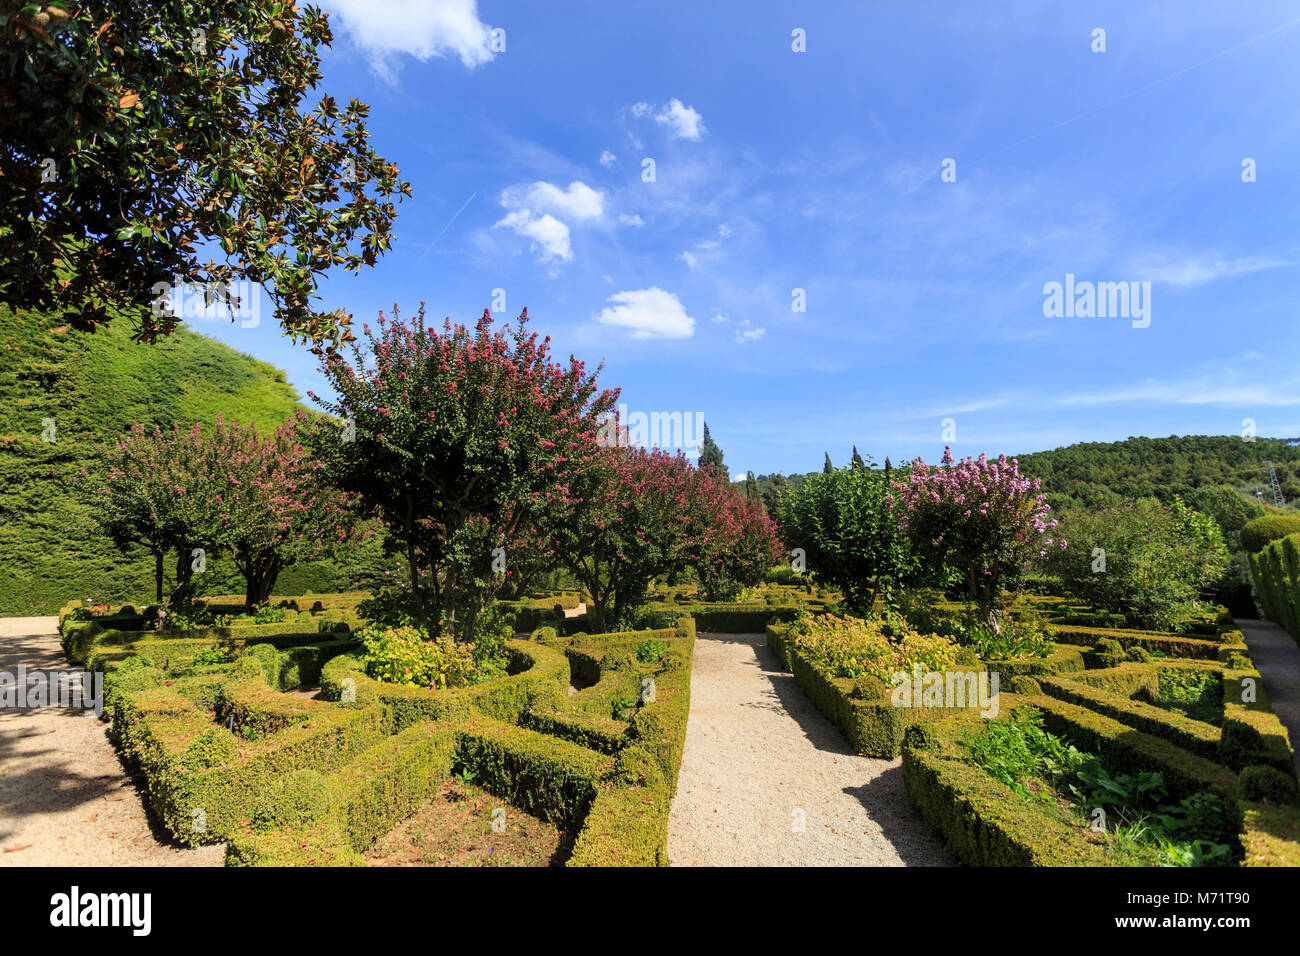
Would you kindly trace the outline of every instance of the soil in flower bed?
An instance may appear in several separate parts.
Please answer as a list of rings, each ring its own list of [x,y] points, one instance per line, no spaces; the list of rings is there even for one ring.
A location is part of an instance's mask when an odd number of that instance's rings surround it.
[[[371,866],[516,866],[531,867],[562,866],[572,850],[573,835],[552,824],[524,813],[478,787],[453,779],[443,783],[434,797],[424,803],[417,812],[380,839],[364,856]],[[493,831],[493,812],[499,808],[504,810],[504,829]]]

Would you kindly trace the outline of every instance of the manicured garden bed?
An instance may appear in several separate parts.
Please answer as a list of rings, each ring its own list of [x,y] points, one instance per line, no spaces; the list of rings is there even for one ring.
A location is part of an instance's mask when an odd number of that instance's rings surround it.
[[[506,675],[473,685],[445,690],[381,683],[366,675],[357,641],[345,630],[308,631],[295,622],[210,631],[125,632],[67,617],[63,621],[68,652],[105,671],[111,735],[130,765],[142,775],[150,809],[172,837],[191,845],[226,840],[229,865],[363,864],[373,843],[430,799],[453,774],[465,775],[505,804],[573,835],[567,865],[666,865],[666,824],[685,734],[695,624],[686,616],[669,629],[564,637],[543,626],[528,640],[509,640]],[[317,698],[286,692],[320,681]]]

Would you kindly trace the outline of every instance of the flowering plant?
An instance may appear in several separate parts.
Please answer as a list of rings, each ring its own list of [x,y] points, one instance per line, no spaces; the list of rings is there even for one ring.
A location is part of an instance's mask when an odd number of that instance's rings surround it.
[[[802,617],[791,626],[790,633],[794,643],[806,656],[829,671],[833,676],[851,678],[874,676],[888,684],[897,672],[910,672],[914,664],[928,671],[943,671],[955,663],[959,648],[955,642],[941,635],[923,635],[898,622],[875,618],[860,618],[848,616],[824,615]]]
[[[946,445],[941,467],[931,467],[918,457],[906,481],[895,482],[890,498],[902,530],[906,531],[914,551],[931,567],[945,566],[958,576],[970,600],[977,606],[995,635],[1001,632],[1002,590],[1019,582],[1031,561],[1046,556],[1049,548],[1066,549],[1066,542],[1052,535],[1057,522],[1048,518],[1050,507],[1039,492],[1040,481],[1021,476],[1017,461],[1002,455],[993,463],[984,455],[955,461]]]

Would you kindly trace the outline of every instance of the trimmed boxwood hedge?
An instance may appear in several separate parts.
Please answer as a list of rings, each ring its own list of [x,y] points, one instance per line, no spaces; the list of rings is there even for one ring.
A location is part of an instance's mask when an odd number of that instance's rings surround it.
[[[454,769],[471,770],[486,789],[512,805],[579,831],[571,864],[666,863],[666,820],[684,744],[695,623],[686,616],[667,629],[559,639],[548,625],[536,641],[510,641],[508,675],[483,684],[446,691],[382,684],[367,677],[351,636],[301,632],[300,625],[264,625],[250,635],[194,631],[175,634],[107,632],[93,624],[68,646],[106,669],[113,737],[127,760],[142,772],[150,805],[167,829],[186,844],[228,840],[228,864],[362,863],[364,849],[411,811]],[[639,702],[626,722],[612,719],[601,693],[635,693],[646,676],[655,679],[655,698]],[[198,654],[219,646],[239,655],[232,663],[195,666]],[[590,671],[593,687],[571,698],[568,693],[574,662]],[[651,637],[665,646],[658,659],[642,665],[635,657],[636,646]],[[282,692],[318,679],[321,700]],[[355,698],[343,703],[344,690],[355,691]]]
[[[1300,533],[1294,533],[1269,542],[1259,551],[1250,555],[1249,562],[1256,593],[1266,617],[1286,629],[1296,640],[1300,642]],[[1300,516],[1295,516],[1294,521],[1300,527]]]
[[[891,759],[899,755],[905,730],[910,725],[919,721],[933,721],[943,716],[963,713],[959,708],[893,706],[888,688],[867,698],[855,697],[857,682],[852,679],[833,676],[820,668],[787,639],[785,626],[771,625],[767,629],[769,646],[791,673],[814,705],[845,737],[856,752],[864,756]],[[982,662],[954,665],[962,670],[981,671],[988,669]]]
[[[1043,808],[1023,798],[973,764],[961,758],[952,728],[923,723],[908,727],[902,750],[902,771],[909,799],[929,824],[943,836],[950,851],[962,863],[973,866],[1102,866],[1110,864],[1103,844],[1091,841],[1088,832],[1051,816]]]

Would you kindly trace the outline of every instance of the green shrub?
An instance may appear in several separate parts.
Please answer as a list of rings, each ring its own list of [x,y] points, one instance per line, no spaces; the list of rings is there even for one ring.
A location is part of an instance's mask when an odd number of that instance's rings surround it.
[[[1297,793],[1296,781],[1275,767],[1264,765],[1252,765],[1243,769],[1239,778],[1244,799],[1255,802],[1266,802],[1275,804],[1290,805],[1296,803]]]
[[[1149,497],[1099,509],[1068,512],[1062,519],[1061,536],[1070,543],[1065,551],[1049,551],[1046,568],[1059,577],[1068,592],[1094,608],[1123,614],[1131,627],[1168,629],[1187,614],[1200,591],[1214,582],[1228,565],[1228,553],[1215,520],[1187,508],[1177,497],[1169,506]],[[1095,563],[1104,558],[1104,570]]]
[[[831,676],[853,678],[869,674],[889,683],[897,672],[910,673],[915,664],[928,671],[943,671],[955,663],[958,647],[947,637],[922,635],[897,622],[826,615],[801,617],[789,630],[789,639],[815,666],[824,667]]]
[[[252,815],[252,823],[255,830],[264,831],[272,829],[278,830],[301,826],[324,815],[329,806],[329,795],[324,776],[317,770],[303,769],[292,771],[278,778],[259,796]]]
[[[638,644],[633,652],[638,663],[649,664],[657,662],[668,649],[663,642],[650,638]],[[666,626],[673,626],[670,621]]]
[[[365,667],[367,675],[383,682],[413,686],[459,687],[471,682],[476,668],[472,645],[459,643],[446,636],[432,638],[422,629],[411,626],[385,628],[373,625],[362,630],[359,635],[363,641],[365,650]]]
[[[1258,553],[1271,542],[1300,532],[1300,514],[1284,514],[1282,515],[1266,515],[1247,522],[1241,529],[1240,536],[1243,549],[1250,554]]]

